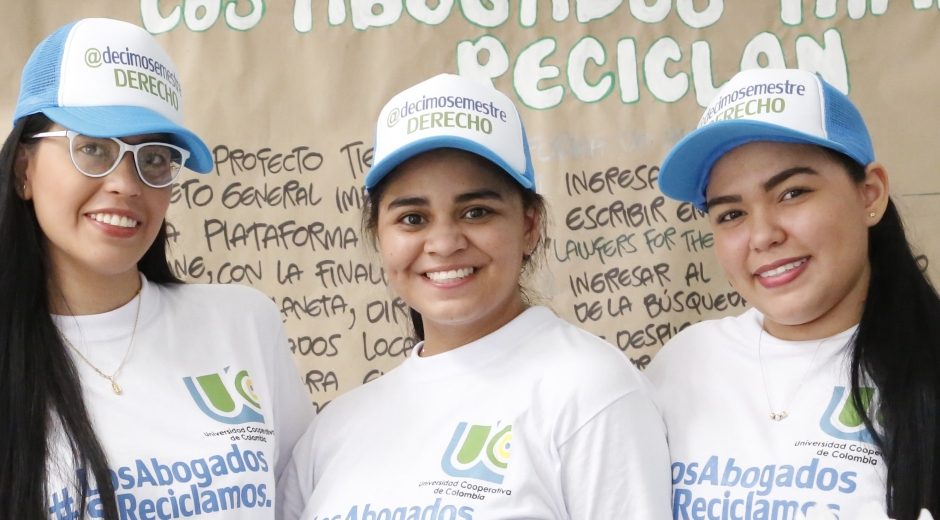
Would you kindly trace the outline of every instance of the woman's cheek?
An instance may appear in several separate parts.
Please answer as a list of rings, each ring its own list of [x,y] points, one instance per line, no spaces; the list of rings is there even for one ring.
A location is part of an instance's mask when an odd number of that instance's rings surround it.
[[[724,270],[733,272],[738,269],[738,264],[741,264],[746,257],[746,251],[741,251],[740,243],[741,241],[740,237],[735,237],[735,234],[724,230],[714,230],[713,234],[715,245],[715,251],[718,258],[719,262]]]

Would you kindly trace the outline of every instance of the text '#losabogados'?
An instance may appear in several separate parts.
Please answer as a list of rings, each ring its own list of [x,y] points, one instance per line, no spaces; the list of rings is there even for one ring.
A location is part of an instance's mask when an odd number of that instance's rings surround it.
[[[385,520],[472,520],[474,509],[467,506],[442,505],[442,498],[437,498],[434,503],[423,507],[418,505],[383,508],[379,506],[373,507],[372,503],[367,503],[360,509],[359,505],[354,505],[345,513],[333,515],[317,515],[312,520],[376,520],[380,519]]]
[[[232,443],[230,452],[186,461],[166,462],[155,458],[135,460],[133,465],[123,466],[110,472],[121,520],[135,520],[139,518],[159,518],[172,519],[245,508],[273,508],[273,496],[266,482],[244,482],[245,478],[226,486],[226,476],[238,474],[269,473],[269,465],[262,451],[239,450],[238,445]],[[56,518],[78,518],[76,491],[74,487],[66,487],[50,494],[48,511]],[[104,518],[104,511],[97,488],[89,484],[86,499],[86,518]],[[77,470],[78,482],[85,482],[85,470]],[[154,488],[163,488],[159,493],[154,493]]]

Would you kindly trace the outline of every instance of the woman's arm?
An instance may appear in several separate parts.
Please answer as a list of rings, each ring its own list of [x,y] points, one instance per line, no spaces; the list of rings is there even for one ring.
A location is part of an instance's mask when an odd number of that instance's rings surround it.
[[[645,392],[638,390],[619,398],[597,414],[560,447],[562,467],[562,488],[569,517],[573,520],[671,520],[671,477],[669,453],[666,441],[666,431],[658,410]]]
[[[272,397],[275,421],[274,425],[277,445],[277,457],[274,476],[276,480],[280,478],[291,456],[294,446],[307,429],[315,414],[309,395],[305,388],[289,347],[283,325],[279,323],[279,331],[274,347],[273,357],[275,368],[275,377],[271,384],[275,393]]]
[[[306,434],[300,438],[284,471],[278,480],[276,485],[275,520],[298,520],[302,515],[307,502],[313,491],[312,442],[315,426],[311,425]]]

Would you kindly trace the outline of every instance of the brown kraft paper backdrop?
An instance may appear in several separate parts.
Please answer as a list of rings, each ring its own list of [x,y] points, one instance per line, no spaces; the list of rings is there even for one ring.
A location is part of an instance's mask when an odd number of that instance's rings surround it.
[[[696,126],[704,105],[737,70],[759,66],[808,68],[848,93],[867,119],[878,159],[884,163],[922,262],[936,280],[940,243],[940,148],[937,144],[940,103],[934,89],[940,82],[940,0],[707,1],[703,0],[286,0],[105,0],[74,2],[35,0],[0,4],[0,77],[0,120],[11,121],[23,65],[37,43],[62,24],[85,17],[112,17],[144,26],[156,36],[178,66],[185,95],[186,124],[204,139],[215,154],[216,170],[207,176],[184,171],[175,190],[168,218],[172,226],[172,262],[179,276],[191,283],[243,283],[265,292],[280,310],[301,377],[318,409],[339,395],[398,366],[414,347],[406,326],[406,308],[386,285],[379,260],[360,233],[361,186],[370,164],[375,118],[385,101],[403,89],[441,72],[459,73],[491,82],[519,105],[527,129],[540,192],[549,198],[552,220],[547,263],[534,285],[554,312],[611,342],[642,369],[674,333],[693,322],[741,313],[747,305],[723,277],[712,250],[714,246],[704,215],[659,194],[658,166],[671,146]]]

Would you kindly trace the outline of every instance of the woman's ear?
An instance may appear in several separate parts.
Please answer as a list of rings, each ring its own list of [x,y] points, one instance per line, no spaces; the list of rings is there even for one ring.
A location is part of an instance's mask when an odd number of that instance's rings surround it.
[[[872,162],[865,169],[866,176],[859,188],[865,207],[864,208],[869,226],[872,226],[878,223],[882,217],[890,200],[888,176],[884,166],[877,162]]]
[[[541,238],[541,216],[535,208],[528,208],[524,214],[524,233],[525,247],[524,254],[528,256],[533,254]]]
[[[16,151],[16,156],[14,160],[13,168],[15,188],[21,199],[26,200],[31,200],[32,196],[30,182],[30,163],[31,155],[25,147],[19,146]]]

